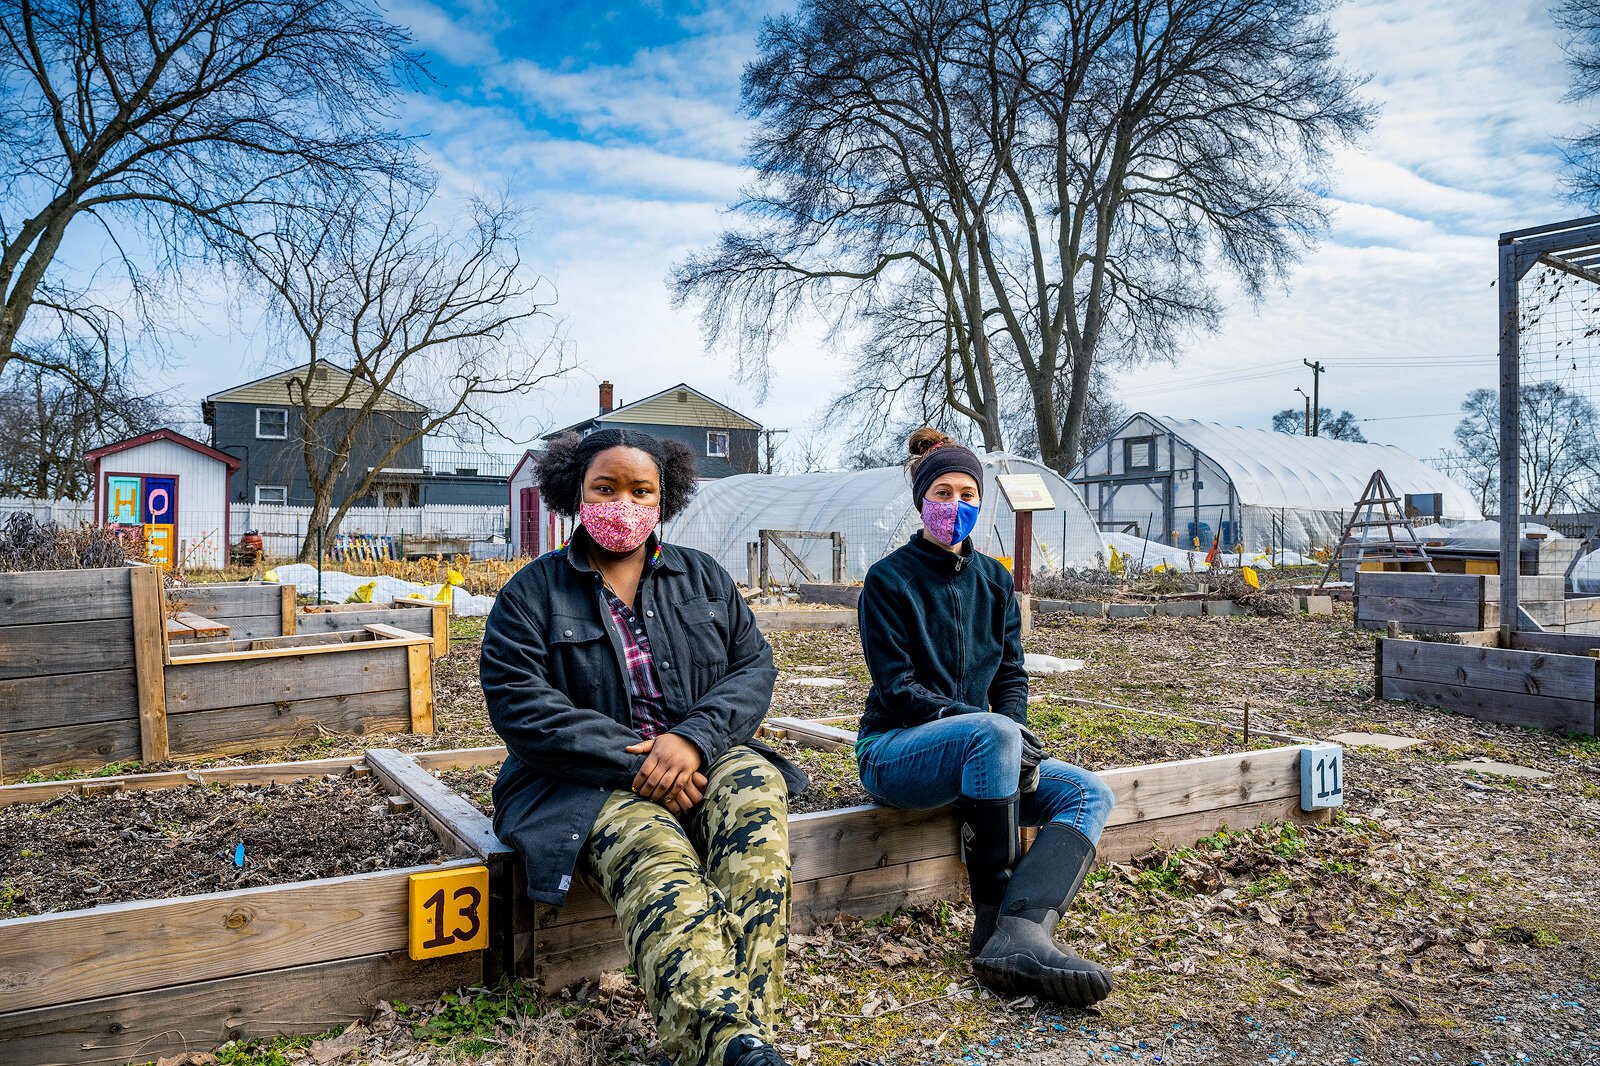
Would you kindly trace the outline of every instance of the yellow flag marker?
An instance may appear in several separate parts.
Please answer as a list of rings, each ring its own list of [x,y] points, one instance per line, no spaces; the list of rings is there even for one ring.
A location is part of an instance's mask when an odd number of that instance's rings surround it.
[[[1255,569],[1245,565],[1241,570],[1242,575],[1246,583],[1251,587],[1258,590],[1261,588],[1259,577]]]
[[[1108,568],[1111,573],[1118,576],[1124,575],[1126,571],[1125,556],[1124,558],[1113,545],[1110,549],[1110,560]]]

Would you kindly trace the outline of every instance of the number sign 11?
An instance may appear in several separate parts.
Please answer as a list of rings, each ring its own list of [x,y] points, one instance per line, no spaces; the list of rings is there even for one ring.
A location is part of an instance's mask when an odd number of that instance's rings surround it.
[[[1342,806],[1344,802],[1343,748],[1335,744],[1319,744],[1301,748],[1301,808],[1308,811]]]
[[[479,865],[412,875],[409,879],[409,956],[415,960],[485,949],[488,945],[488,872],[486,866]]]

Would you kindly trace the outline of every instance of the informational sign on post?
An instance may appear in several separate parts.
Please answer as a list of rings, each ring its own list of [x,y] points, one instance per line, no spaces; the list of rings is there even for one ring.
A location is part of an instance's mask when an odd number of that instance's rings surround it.
[[[1029,512],[1054,509],[1055,504],[1043,477],[1038,474],[1001,474],[996,478],[1009,506],[1015,512]]]

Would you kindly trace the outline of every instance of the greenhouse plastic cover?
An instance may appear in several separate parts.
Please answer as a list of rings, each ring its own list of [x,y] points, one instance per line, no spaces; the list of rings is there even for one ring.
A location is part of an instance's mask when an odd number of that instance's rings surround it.
[[[850,472],[829,472],[794,475],[743,474],[703,483],[685,511],[665,525],[666,540],[709,553],[740,581],[748,580],[747,544],[757,541],[760,529],[843,533],[846,541],[846,580],[861,580],[869,566],[906,542],[920,526],[905,468],[897,466]],[[1040,474],[1057,506],[1051,510],[1034,512],[1034,568],[1102,566],[1105,547],[1077,489],[1045,465],[999,451],[980,456],[984,468],[983,507],[971,539],[976,550],[995,556],[1012,556],[1015,518],[995,479],[999,473]],[[787,542],[821,580],[831,580],[831,546],[827,541],[793,540]],[[776,579],[786,583],[801,577],[775,548],[770,552],[770,567]]]
[[[1473,495],[1448,476],[1394,446],[1339,441],[1162,416],[1147,416],[1202,452],[1227,473],[1243,506],[1295,508],[1348,512],[1361,496],[1374,470],[1382,469],[1397,493],[1439,492],[1442,497],[1442,517],[1452,521],[1480,520],[1483,516]]]

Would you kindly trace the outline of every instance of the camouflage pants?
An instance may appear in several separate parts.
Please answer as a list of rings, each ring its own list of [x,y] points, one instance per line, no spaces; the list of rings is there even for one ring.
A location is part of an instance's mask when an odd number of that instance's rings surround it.
[[[580,856],[578,872],[615,909],[630,957],[652,1011],[662,1045],[676,1066],[721,1066],[726,1045],[742,1033],[754,1033],[771,1042],[781,1000],[789,911],[789,864],[786,787],[778,770],[751,748],[735,747],[708,767],[706,797],[682,822],[659,804],[625,791],[614,791],[603,806]]]

